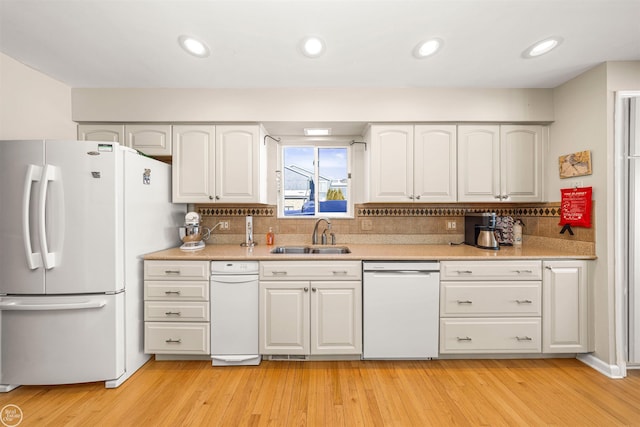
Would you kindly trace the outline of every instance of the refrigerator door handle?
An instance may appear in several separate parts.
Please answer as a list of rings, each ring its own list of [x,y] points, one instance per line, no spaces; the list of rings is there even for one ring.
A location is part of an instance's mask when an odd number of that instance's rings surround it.
[[[31,164],[28,167],[24,184],[22,206],[22,231],[24,248],[28,266],[30,270],[33,270],[43,266],[41,253],[33,251],[31,243],[31,232],[29,219],[30,203],[32,194],[31,190],[33,182],[41,181],[42,173],[42,167]]]
[[[47,241],[46,224],[46,210],[48,185],[50,181],[60,181],[60,172],[58,167],[48,164],[47,163],[44,167],[40,184],[40,189],[38,211],[38,217],[40,240],[42,256],[44,262],[44,266],[47,270],[57,266],[59,257],[56,252],[49,252],[49,242]]]
[[[69,303],[24,303],[15,300],[1,301],[0,304],[0,310],[11,311],[43,311],[66,310],[91,309],[96,309],[103,308],[106,304],[106,300],[101,299],[100,299]]]

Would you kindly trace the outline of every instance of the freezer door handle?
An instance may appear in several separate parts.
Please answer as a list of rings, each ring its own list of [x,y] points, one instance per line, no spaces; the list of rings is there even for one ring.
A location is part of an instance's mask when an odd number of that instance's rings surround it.
[[[0,301],[0,310],[11,311],[48,311],[67,310],[90,309],[97,309],[102,308],[106,305],[106,301],[102,299],[98,299],[94,300],[90,300],[70,303],[24,303],[14,300]]]
[[[60,181],[61,175],[58,167],[48,164],[46,164],[43,170],[40,185],[40,190],[38,212],[38,216],[40,240],[43,262],[44,260],[44,266],[47,270],[58,266],[59,254],[55,252],[49,252],[49,242],[47,241],[46,226],[46,213],[47,193],[49,181]],[[64,229],[64,224],[57,224],[56,227]]]
[[[33,270],[43,266],[41,254],[38,252],[34,252],[31,243],[31,232],[29,219],[32,183],[40,181],[42,176],[42,167],[30,164],[27,170],[24,184],[22,210],[22,228],[23,242],[28,266],[30,270]]]

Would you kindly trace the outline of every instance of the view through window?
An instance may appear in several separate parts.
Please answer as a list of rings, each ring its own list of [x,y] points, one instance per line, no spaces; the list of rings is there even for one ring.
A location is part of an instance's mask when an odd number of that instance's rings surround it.
[[[285,217],[314,216],[345,216],[350,212],[349,189],[349,147],[285,146],[282,153],[282,186],[281,197],[282,211]]]

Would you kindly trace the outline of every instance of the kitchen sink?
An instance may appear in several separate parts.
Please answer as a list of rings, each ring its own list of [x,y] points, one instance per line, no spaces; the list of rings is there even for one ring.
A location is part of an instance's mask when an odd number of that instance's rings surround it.
[[[310,253],[311,249],[310,247],[290,246],[281,246],[275,248],[271,250],[271,253],[276,254],[303,254]]]
[[[351,253],[350,248],[343,246],[332,246],[320,247],[298,246],[280,246],[271,250],[271,253],[276,254],[346,254]]]

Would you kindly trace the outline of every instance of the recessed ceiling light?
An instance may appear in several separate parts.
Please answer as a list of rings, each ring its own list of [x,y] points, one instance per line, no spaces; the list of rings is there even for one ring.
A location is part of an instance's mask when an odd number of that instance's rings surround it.
[[[200,40],[192,36],[182,35],[177,39],[180,45],[186,52],[197,57],[203,58],[209,56],[210,51],[206,44]]]
[[[433,55],[438,52],[441,48],[443,44],[442,40],[438,38],[434,38],[420,42],[414,49],[412,54],[419,59],[425,58]]]
[[[303,54],[308,57],[313,58],[318,57],[324,53],[325,47],[324,42],[319,37],[311,36],[304,38],[301,42],[300,47]]]
[[[329,128],[304,128],[304,132],[305,136],[327,136],[331,134],[331,129]]]
[[[549,52],[554,49],[562,43],[563,39],[560,37],[555,36],[543,40],[536,43],[531,46],[524,51],[522,55],[525,58],[532,58],[540,56],[545,54]]]

